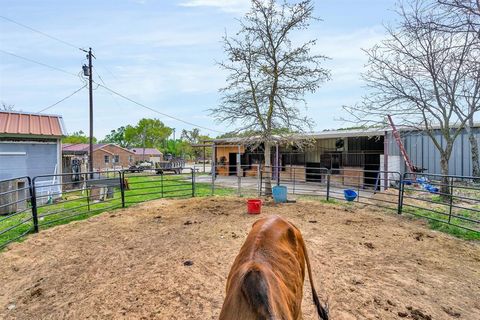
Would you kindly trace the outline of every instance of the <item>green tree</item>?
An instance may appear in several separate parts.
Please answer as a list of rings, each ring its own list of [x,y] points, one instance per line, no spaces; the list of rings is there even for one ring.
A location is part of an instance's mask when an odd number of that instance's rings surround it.
[[[166,148],[164,148],[164,152],[167,153],[171,154],[177,157],[182,157],[188,160],[192,157],[193,152],[191,144],[189,142],[182,140],[179,139],[175,140],[168,140],[166,144]]]
[[[195,128],[191,130],[183,130],[181,136],[182,141],[187,142],[190,147],[188,153],[191,157],[195,158],[203,157],[203,148],[199,147],[193,147],[194,144],[199,144],[212,139],[207,135],[201,135],[199,129]],[[207,147],[205,150],[205,158],[211,157],[211,148]]]
[[[108,134],[105,137],[101,142],[104,143],[114,143],[120,145],[121,147],[128,148],[133,147],[133,146],[129,144],[125,137],[125,133],[126,127],[122,126],[118,128],[113,130]]]
[[[74,144],[85,143],[89,143],[89,137],[81,130],[79,131],[73,132],[72,134],[67,136],[62,139],[62,143],[70,143]],[[97,143],[97,140],[94,136],[93,139],[93,143]]]
[[[156,119],[151,119],[143,118],[138,122],[136,126],[129,125],[125,127],[124,133],[124,137],[126,144],[133,147],[137,147],[160,148],[172,133],[172,129],[164,125],[160,120]]]

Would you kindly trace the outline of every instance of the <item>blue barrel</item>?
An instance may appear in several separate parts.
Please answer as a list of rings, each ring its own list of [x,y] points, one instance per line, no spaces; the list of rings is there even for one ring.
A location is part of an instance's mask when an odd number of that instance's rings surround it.
[[[287,187],[285,186],[275,186],[272,188],[273,198],[275,203],[283,203],[287,202]]]

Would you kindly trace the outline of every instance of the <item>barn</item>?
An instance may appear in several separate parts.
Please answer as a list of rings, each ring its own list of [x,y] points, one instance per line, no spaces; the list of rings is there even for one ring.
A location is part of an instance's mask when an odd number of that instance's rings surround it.
[[[0,180],[24,176],[36,177],[35,176],[61,173],[61,139],[66,133],[64,123],[62,117],[58,115],[37,114],[12,111],[0,111]]]
[[[384,147],[384,131],[380,130],[370,129],[368,130],[333,130],[316,133],[305,134],[293,137],[287,142],[279,140],[272,149],[272,164],[288,168],[292,168],[299,172],[303,171],[304,179],[310,180],[308,168],[325,168],[330,169],[351,168],[369,170],[379,170],[380,160]],[[243,144],[243,139],[234,138],[214,139],[214,155],[217,165],[218,173],[222,175],[236,175],[237,156],[239,152],[242,167],[247,171],[264,161],[263,145],[256,143],[254,138],[247,144]],[[303,142],[303,147],[289,143],[294,140]]]
[[[308,142],[302,149],[279,139],[278,143],[273,146],[271,152],[271,165],[281,167],[280,176],[291,176],[293,171],[298,181],[314,181],[318,179],[321,168],[331,170],[333,176],[339,172],[348,175],[356,175],[363,170],[363,175],[358,179],[368,181],[376,176],[378,171],[387,171],[406,172],[406,166],[398,145],[390,128],[373,128],[367,129],[326,130],[318,133],[308,133],[292,137],[289,142],[294,139]],[[241,138],[224,138],[213,140],[213,159],[215,163],[217,174],[225,176],[237,175],[237,171],[241,170],[240,175],[247,176],[256,176],[258,165],[264,163],[263,145],[253,138],[247,142]],[[440,174],[440,156],[431,139],[424,130],[413,130],[409,128],[399,128],[401,138],[407,152],[413,164],[431,174]],[[472,176],[472,165],[471,148],[468,140],[469,136],[466,130],[462,130],[455,142],[449,165],[451,175]],[[476,124],[472,130],[480,146],[480,125]],[[434,134],[443,145],[440,129],[435,129]]]
[[[419,130],[399,129],[405,149],[413,165],[425,169],[425,172],[431,174],[441,174],[440,155],[432,140],[424,130]],[[449,164],[449,174],[459,176],[473,176],[471,146],[469,140],[469,133],[464,128],[455,140]],[[405,173],[406,169],[405,161],[401,160],[400,150],[390,130],[384,133],[389,146],[385,148],[385,153],[388,158],[388,166],[390,170],[399,170]],[[471,130],[477,141],[478,148],[480,149],[480,123],[476,123]],[[433,128],[433,134],[438,141],[443,145],[446,143],[439,128]]]

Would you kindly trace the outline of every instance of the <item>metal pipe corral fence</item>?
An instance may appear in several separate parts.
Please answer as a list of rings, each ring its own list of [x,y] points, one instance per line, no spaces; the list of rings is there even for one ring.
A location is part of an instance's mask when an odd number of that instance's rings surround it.
[[[128,206],[147,201],[166,198],[186,198],[211,195],[234,195],[244,197],[264,197],[271,186],[280,185],[287,187],[288,196],[293,200],[309,199],[325,201],[348,205],[355,203],[390,210],[399,214],[409,214],[427,219],[438,228],[453,226],[469,232],[480,233],[480,186],[476,177],[462,176],[444,176],[433,174],[415,174],[378,170],[368,170],[353,167],[333,168],[288,165],[266,167],[261,164],[230,164],[214,163],[210,172],[197,172],[196,168],[184,169],[181,173],[174,172],[168,173],[153,169],[131,170],[119,170],[36,176],[32,178],[24,176],[0,181],[0,249],[30,233],[38,232],[47,227],[70,221],[82,219],[96,213]]]

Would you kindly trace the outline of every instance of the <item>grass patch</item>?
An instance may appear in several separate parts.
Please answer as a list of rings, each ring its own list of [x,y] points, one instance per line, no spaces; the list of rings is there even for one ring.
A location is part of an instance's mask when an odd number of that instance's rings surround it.
[[[428,219],[428,224],[430,228],[447,233],[459,238],[466,240],[480,240],[480,230],[476,231],[467,230],[461,227],[473,229],[478,229],[480,226],[476,223],[452,216],[448,224],[448,215],[442,214],[425,209],[414,208],[404,204],[403,212],[418,217]],[[475,212],[467,209],[464,209],[451,212],[460,217],[466,217],[479,220],[479,215]]]
[[[454,226],[440,222],[429,220],[428,222],[430,227],[435,230],[438,230],[452,235],[459,238],[466,240],[480,240],[480,232],[475,232],[464,229]]]
[[[41,230],[74,221],[83,220],[106,211],[118,209],[122,207],[120,187],[115,187],[112,198],[102,201],[92,201],[89,192],[78,190],[64,191],[61,197],[56,199],[52,203],[38,204],[39,229]],[[185,198],[192,197],[191,175],[153,175],[149,176],[143,175],[128,175],[127,178],[130,186],[130,190],[125,190],[125,208],[139,203],[164,198]],[[23,236],[33,232],[33,220],[30,206],[25,212],[8,216],[0,216],[0,246],[13,240],[22,241]],[[195,183],[195,197],[211,196],[211,183]],[[237,194],[235,188],[215,187],[215,195],[228,196]]]

